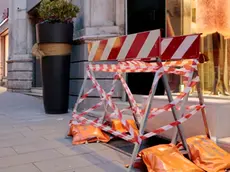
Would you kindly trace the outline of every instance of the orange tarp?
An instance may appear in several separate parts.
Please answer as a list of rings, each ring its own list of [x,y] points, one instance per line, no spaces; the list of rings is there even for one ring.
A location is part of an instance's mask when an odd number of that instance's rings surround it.
[[[68,135],[71,136],[73,136],[73,139],[72,144],[74,145],[83,144],[87,142],[94,142],[98,141],[105,142],[109,142],[110,140],[110,139],[109,135],[105,134],[102,130],[91,125],[77,124],[71,124],[70,130]]]
[[[223,172],[227,169],[230,169],[230,154],[225,151],[216,145],[213,141],[209,139],[205,136],[197,136],[186,139],[191,152],[193,162],[198,166],[206,171],[211,172]]]
[[[147,167],[148,171],[149,172],[203,172],[203,170],[198,167],[189,160],[184,157],[179,151],[175,145],[169,144],[167,145],[161,145],[155,146],[142,150],[139,154]]]

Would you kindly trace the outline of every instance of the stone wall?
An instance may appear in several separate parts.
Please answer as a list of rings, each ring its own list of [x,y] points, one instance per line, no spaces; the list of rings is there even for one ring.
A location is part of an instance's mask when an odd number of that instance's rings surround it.
[[[32,76],[33,64],[31,52],[32,44],[32,33],[30,21],[28,17],[26,9],[27,9],[27,0],[9,0],[9,22],[8,20],[9,27],[9,49],[8,72],[8,79],[7,86],[8,90],[12,91],[21,92],[25,92],[30,90],[32,86]]]
[[[41,0],[27,0],[27,12],[28,12],[34,8],[38,3],[40,3]]]
[[[71,62],[70,81],[70,108],[72,108],[76,100],[83,82],[84,77],[85,73],[85,66],[88,64],[87,59],[88,58],[87,43],[89,41],[104,39],[124,34],[124,1],[122,0],[73,0],[73,3],[79,6],[81,10],[80,14],[75,22],[75,26],[74,39],[76,43],[73,47]],[[103,73],[97,73],[96,76],[103,88],[107,91],[110,89],[112,82],[113,74]],[[89,99],[83,103],[79,106],[86,108],[91,106],[89,105],[94,105],[99,97],[98,92],[94,91]],[[118,84],[114,96],[116,98],[121,98],[122,91],[120,83]],[[87,84],[84,90],[85,92],[89,90],[92,85],[90,81],[91,80],[87,80]]]
[[[7,0],[0,0],[0,13],[2,16],[2,12],[3,13],[5,9],[9,7],[9,1]],[[2,20],[0,17],[0,22]]]

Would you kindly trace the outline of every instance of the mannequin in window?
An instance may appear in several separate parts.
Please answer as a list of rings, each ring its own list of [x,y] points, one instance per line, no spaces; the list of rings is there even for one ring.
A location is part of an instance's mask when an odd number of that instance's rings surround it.
[[[224,47],[221,47],[221,42],[222,40],[220,39],[224,37],[218,32],[216,32],[212,34],[213,51],[213,55],[214,73],[214,81],[213,90],[212,94],[217,95],[220,93],[223,95],[230,95],[227,91],[226,87],[224,83],[224,60],[225,56],[223,55],[222,59],[220,56],[220,51],[224,51]]]

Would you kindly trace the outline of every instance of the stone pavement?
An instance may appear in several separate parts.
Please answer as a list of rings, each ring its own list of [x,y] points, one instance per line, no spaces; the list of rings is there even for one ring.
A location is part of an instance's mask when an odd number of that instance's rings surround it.
[[[45,115],[43,108],[42,101],[34,97],[27,96],[22,94],[5,92],[7,91],[5,89],[0,87],[0,172],[86,172],[90,171],[99,172],[105,171],[106,172],[120,172],[125,171],[124,164],[126,164],[130,158],[129,155],[115,149],[113,149],[105,144],[98,143],[85,145],[73,146],[71,144],[71,139],[66,139],[65,136],[69,120],[71,116],[70,114],[60,115]]]

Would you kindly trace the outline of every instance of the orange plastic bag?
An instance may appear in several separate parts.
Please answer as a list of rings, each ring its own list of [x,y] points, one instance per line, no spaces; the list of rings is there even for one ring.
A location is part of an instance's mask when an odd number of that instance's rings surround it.
[[[219,147],[211,140],[206,137],[208,136],[196,136],[187,139],[187,143],[190,149],[193,162],[198,166],[206,171],[211,172],[223,172],[230,168],[230,154],[225,151]],[[181,145],[180,143],[178,146]]]
[[[171,144],[166,144],[168,145],[161,145],[155,146],[142,150],[139,154],[147,167],[148,171],[149,172],[203,172],[203,170],[198,167],[189,160],[184,157],[179,151],[176,146]]]
[[[113,130],[123,133],[128,133],[128,132],[124,126],[119,119],[112,119],[111,123],[112,127]],[[138,129],[134,120],[126,120],[129,125],[133,128],[135,133],[138,135],[139,135],[139,133]]]
[[[72,124],[69,131],[69,136],[73,136],[73,139],[72,144],[75,145],[87,143],[100,141],[105,143],[110,141],[110,139],[109,135],[105,134],[102,130],[91,125],[77,124]]]

